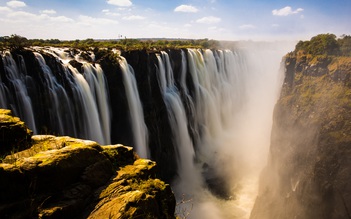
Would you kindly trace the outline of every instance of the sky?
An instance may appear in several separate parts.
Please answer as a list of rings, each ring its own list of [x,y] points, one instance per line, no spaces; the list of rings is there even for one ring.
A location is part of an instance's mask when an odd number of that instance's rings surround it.
[[[0,0],[0,36],[7,36],[15,34],[31,39],[51,39],[70,40],[91,38],[96,39],[141,38],[170,38],[232,40],[307,40],[319,33],[332,33],[339,37],[343,34],[351,35],[351,0],[217,0],[72,0]]]

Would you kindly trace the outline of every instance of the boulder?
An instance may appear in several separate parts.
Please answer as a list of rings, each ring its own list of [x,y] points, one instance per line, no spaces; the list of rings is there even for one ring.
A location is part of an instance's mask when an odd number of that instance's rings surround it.
[[[96,198],[100,200],[92,212],[88,217],[89,219],[110,218],[174,218],[173,214],[175,209],[175,200],[173,196],[169,185],[158,179],[154,178],[156,173],[155,162],[143,159],[137,159],[133,165],[128,165],[120,169],[116,177],[111,180],[108,187],[102,189]],[[168,202],[164,200],[170,200]]]

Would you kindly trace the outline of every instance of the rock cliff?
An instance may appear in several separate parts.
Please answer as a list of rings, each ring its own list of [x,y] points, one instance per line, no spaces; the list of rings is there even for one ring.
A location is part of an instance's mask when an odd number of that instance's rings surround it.
[[[251,214],[252,219],[285,219],[297,218],[301,219],[318,218],[324,219],[351,218],[351,113],[351,57],[319,55],[312,56],[302,52],[298,53],[294,52],[285,56],[285,79],[280,98],[275,106],[272,131],[270,153],[268,163],[261,176],[259,193],[253,210]]]
[[[13,117],[10,110],[0,109],[0,156],[4,156],[16,150],[26,149],[30,145],[31,141],[32,131],[27,128],[23,121],[22,121],[17,117]]]
[[[156,163],[146,159],[141,159],[134,153],[132,148],[120,145],[101,146],[95,142],[67,137],[57,137],[50,135],[37,135],[31,137],[31,133],[25,125],[17,118],[12,117],[9,110],[0,110],[1,133],[6,133],[1,142],[2,153],[8,155],[2,158],[0,165],[0,218],[174,218],[175,199],[170,186],[157,178]],[[12,143],[26,142],[25,150],[16,151],[2,147]]]

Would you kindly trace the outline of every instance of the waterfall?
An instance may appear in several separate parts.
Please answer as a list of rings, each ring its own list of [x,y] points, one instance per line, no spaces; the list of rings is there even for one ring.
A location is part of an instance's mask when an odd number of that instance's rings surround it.
[[[13,96],[13,102],[9,104],[8,108],[12,110],[14,114],[20,116],[26,123],[31,130],[35,133],[37,133],[36,126],[34,118],[34,114],[30,97],[29,96],[26,84],[27,80],[29,80],[24,63],[23,57],[19,55],[19,68],[17,65],[11,54],[9,52],[5,52],[4,56],[2,58],[4,64],[4,68],[5,72],[7,78],[10,83],[11,88],[11,92]],[[2,85],[3,89],[1,90],[7,90],[4,85]],[[4,94],[0,95],[4,97]]]
[[[103,71],[98,63],[95,67],[89,63],[84,63],[83,66],[84,72],[84,76],[88,83],[94,99],[95,99],[95,105],[98,110],[98,117],[101,124],[101,128],[104,140],[104,144],[110,144],[110,117],[109,100],[108,93],[106,87],[106,80],[103,74]]]
[[[42,55],[36,52],[34,54],[39,63],[41,67],[43,72],[43,76],[45,83],[45,87],[47,92],[49,96],[47,106],[46,106],[49,111],[50,118],[49,119],[52,126],[53,131],[59,135],[64,135],[66,134],[72,136],[77,136],[77,132],[75,123],[74,114],[71,107],[73,103],[70,101],[66,92],[62,85],[58,83],[51,70],[49,66],[47,66],[46,62]]]
[[[158,79],[164,99],[172,129],[173,141],[176,146],[178,173],[179,177],[172,183],[178,202],[183,203],[177,206],[177,213],[181,216],[187,212],[189,218],[248,218],[256,195],[258,175],[264,164],[268,149],[273,108],[278,93],[279,81],[278,72],[280,60],[283,52],[272,51],[268,48],[252,51],[251,48],[244,47],[233,50],[208,50],[188,49],[186,54],[182,51],[182,56],[179,81],[175,84],[174,73],[168,53],[162,51],[158,56]],[[193,91],[189,92],[186,78],[191,77]],[[188,109],[188,115],[186,114],[185,105]],[[193,142],[191,138],[191,132],[193,132]]]
[[[96,100],[87,81],[85,79],[82,74],[79,73],[78,70],[69,65],[68,68],[73,74],[76,85],[75,89],[78,93],[80,102],[83,110],[79,112],[82,116],[80,121],[84,122],[83,127],[84,125],[85,134],[86,138],[96,141],[102,144],[109,140],[104,140],[103,130],[100,119],[98,108],[96,104]]]
[[[158,62],[158,78],[160,87],[167,109],[168,117],[171,125],[174,144],[176,153],[178,167],[179,181],[177,188],[181,189],[183,193],[191,194],[196,189],[200,187],[200,178],[199,173],[195,170],[195,166],[194,162],[195,154],[194,148],[188,131],[187,119],[184,107],[179,94],[179,91],[175,84],[173,73],[168,54],[166,52],[162,52],[157,56]]]
[[[7,92],[7,88],[2,82],[0,77],[0,107],[2,108],[6,108],[7,105],[6,94],[8,91]]]
[[[5,52],[2,58],[6,80],[1,78],[0,85],[0,103],[1,107],[11,109],[15,115],[23,119],[29,127],[36,134],[38,134],[37,128],[39,123],[42,132],[51,131],[49,132],[58,135],[67,135],[96,141],[102,144],[110,144],[110,112],[108,90],[105,77],[102,69],[98,64],[94,65],[90,63],[83,63],[83,74],[79,73],[77,69],[70,65],[64,52],[60,50],[55,52],[50,50],[45,50],[55,58],[55,75],[53,72],[53,66],[48,66],[41,52],[33,52],[35,58],[42,72],[36,72],[30,76],[26,70],[26,65],[25,61],[21,55],[17,55],[18,59],[18,65],[9,52]],[[45,114],[48,118],[42,118]],[[32,79],[36,76],[36,80]]]
[[[72,127],[76,126],[73,136],[96,141],[102,144],[110,144],[110,114],[109,99],[106,84],[106,80],[103,74],[103,71],[98,64],[94,65],[86,62],[76,55],[75,58],[83,63],[82,67],[83,71],[82,75],[76,68],[69,64],[72,56],[61,50],[52,48],[54,51],[48,50],[47,52],[53,55],[59,61],[66,79],[68,80],[69,88],[72,92],[72,96],[67,108],[72,116],[71,121]],[[68,115],[63,113],[59,118],[63,118]],[[66,131],[70,129],[65,129],[63,134],[71,134]],[[54,80],[55,76],[51,76],[49,80]],[[59,100],[60,104],[65,103],[62,99]],[[46,68],[42,68],[44,72]]]
[[[138,155],[144,158],[150,158],[150,153],[148,147],[148,132],[144,120],[143,108],[142,107],[137,86],[132,67],[128,65],[127,61],[123,57],[119,57],[121,58],[120,62],[125,90],[127,98],[129,109],[131,125],[133,130],[134,142]]]

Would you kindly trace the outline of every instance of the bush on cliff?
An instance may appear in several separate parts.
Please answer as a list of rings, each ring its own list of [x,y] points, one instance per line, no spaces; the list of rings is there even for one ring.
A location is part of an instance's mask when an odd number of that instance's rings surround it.
[[[343,35],[339,38],[337,39],[336,35],[327,33],[329,34],[320,34],[311,38],[309,41],[299,41],[296,46],[294,52],[297,53],[302,51],[303,52],[314,56],[319,55],[332,55],[351,56],[351,36]]]

